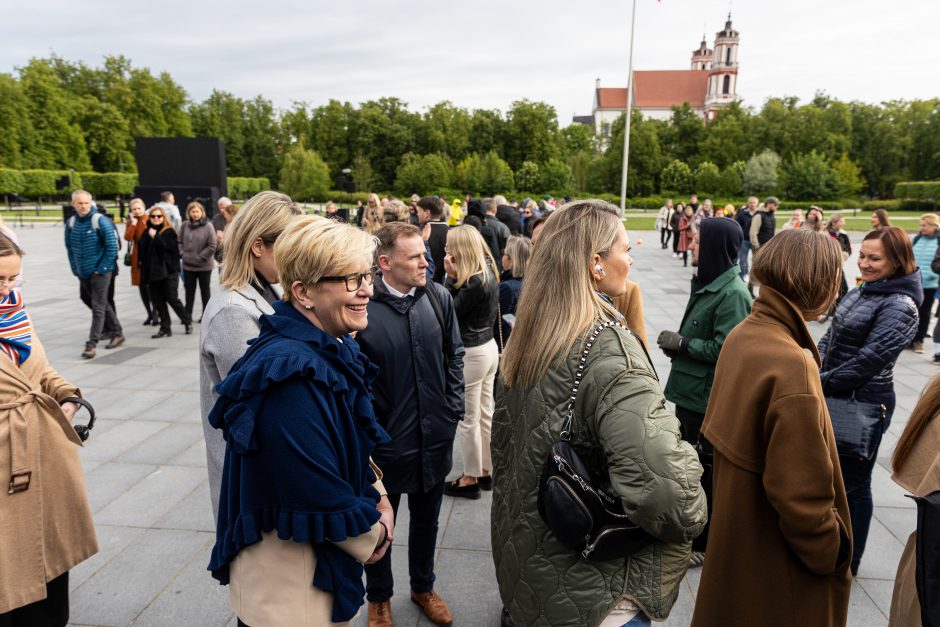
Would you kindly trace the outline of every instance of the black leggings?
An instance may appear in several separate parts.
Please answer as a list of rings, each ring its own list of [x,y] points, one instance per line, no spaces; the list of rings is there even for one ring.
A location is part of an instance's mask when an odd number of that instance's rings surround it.
[[[185,298],[185,309],[191,320],[194,306],[195,293],[197,281],[199,286],[202,304],[202,310],[204,314],[210,297],[210,288],[211,270],[202,271],[184,270],[183,275]]]
[[[671,232],[669,229],[663,228],[661,230],[661,246],[664,250],[667,248],[669,243]]]
[[[150,293],[148,285],[140,284],[138,287],[141,300],[147,313],[148,319],[153,317],[154,313],[151,301]]]
[[[161,331],[171,331],[171,321],[169,310],[170,306],[184,324],[191,324],[191,319],[179,299],[178,292],[178,274],[172,271],[165,279],[149,283],[153,307],[159,315]]]
[[[46,583],[47,593],[47,598],[12,610],[0,615],[0,627],[64,627],[69,621],[69,597],[68,572]]]

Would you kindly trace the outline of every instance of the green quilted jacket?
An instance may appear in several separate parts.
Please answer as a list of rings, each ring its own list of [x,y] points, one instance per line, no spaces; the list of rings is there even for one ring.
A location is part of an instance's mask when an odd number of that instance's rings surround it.
[[[658,379],[643,348],[629,332],[613,326],[601,332],[591,350],[577,398],[572,442],[592,470],[608,469],[612,486],[620,495],[627,515],[658,540],[628,558],[607,562],[587,561],[559,544],[537,513],[538,482],[546,455],[557,440],[583,344],[576,342],[566,359],[557,361],[540,381],[529,389],[507,386],[498,401],[493,420],[494,491],[491,534],[494,560],[501,599],[517,625],[597,626],[621,599],[633,600],[651,619],[666,619],[678,595],[679,585],[687,569],[692,540],[701,532],[706,521],[706,501],[700,486],[701,468],[693,448],[680,440],[678,420],[667,410]]]

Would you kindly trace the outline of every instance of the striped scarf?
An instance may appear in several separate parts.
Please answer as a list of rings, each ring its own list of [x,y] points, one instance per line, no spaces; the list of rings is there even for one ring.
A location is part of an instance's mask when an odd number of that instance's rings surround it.
[[[19,290],[12,290],[9,295],[0,299],[0,351],[7,353],[17,366],[28,359],[31,351],[31,323],[22,301],[22,297]]]

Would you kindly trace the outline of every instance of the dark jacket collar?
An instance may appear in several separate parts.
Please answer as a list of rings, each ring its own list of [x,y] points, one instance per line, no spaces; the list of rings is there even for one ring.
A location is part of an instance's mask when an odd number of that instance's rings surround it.
[[[757,298],[754,302],[750,316],[755,322],[784,326],[800,347],[810,351],[818,366],[821,365],[819,354],[815,343],[806,325],[802,312],[788,299],[780,293],[766,285],[762,285]]]
[[[898,293],[906,295],[912,298],[918,306],[923,302],[923,292],[920,269],[916,269],[913,273],[906,275],[887,279],[872,283],[865,283],[861,288],[864,293],[875,294],[887,294]]]
[[[418,299],[422,297],[426,291],[426,287],[417,287],[413,298],[400,298],[390,293],[386,285],[382,276],[377,275],[374,285],[374,293],[371,300],[385,304],[401,314],[406,314]]]

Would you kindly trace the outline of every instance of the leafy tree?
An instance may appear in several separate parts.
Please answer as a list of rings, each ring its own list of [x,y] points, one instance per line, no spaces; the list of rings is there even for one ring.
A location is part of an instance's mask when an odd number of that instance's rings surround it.
[[[571,167],[565,162],[557,158],[551,158],[540,167],[540,181],[541,191],[568,192],[572,190],[574,183],[573,175]]]
[[[684,162],[678,159],[674,159],[666,165],[661,174],[661,190],[685,194],[692,193],[693,189],[691,168]]]
[[[865,181],[861,174],[861,169],[850,159],[846,153],[843,153],[841,157],[832,164],[832,169],[838,182],[838,195],[843,198],[856,197],[865,185]]]
[[[416,193],[420,195],[424,195],[436,190],[450,187],[452,180],[452,166],[444,157],[434,154],[419,156],[409,152],[403,158],[397,170],[396,175],[395,189],[402,195]]]
[[[571,124],[561,130],[559,136],[561,152],[569,158],[579,153],[586,153],[590,154],[596,150],[596,140],[593,127],[590,127],[583,124]]]
[[[532,161],[525,161],[516,172],[515,177],[515,182],[520,191],[527,191],[534,192],[538,191],[541,184],[541,175],[539,165]]]
[[[87,150],[93,169],[99,172],[118,172],[134,169],[133,144],[126,119],[114,105],[100,101],[90,96],[81,98],[77,120],[83,132]]]
[[[396,169],[403,155],[414,151],[416,143],[416,131],[420,121],[420,116],[407,110],[406,103],[396,98],[382,98],[376,101],[370,101],[362,104],[352,121],[353,134],[350,145],[355,153],[360,153],[366,156],[375,172],[378,186],[386,189],[394,181]]]
[[[356,187],[357,191],[364,192],[376,189],[376,176],[367,157],[359,152],[353,159],[350,173],[352,180]]]
[[[735,196],[741,192],[743,181],[743,172],[745,165],[743,161],[738,161],[723,169],[721,173],[716,193],[726,196]]]
[[[713,194],[720,190],[720,171],[717,165],[708,161],[704,161],[696,168],[695,175],[695,188],[696,192],[701,193]]]
[[[705,137],[700,146],[700,156],[702,160],[711,161],[719,167],[723,168],[737,160],[743,160],[749,157],[751,153],[750,148],[749,118],[747,112],[737,103],[733,103],[720,111],[716,119],[709,123]]]
[[[29,115],[34,131],[33,151],[35,155],[34,162],[50,168],[73,168],[77,170],[90,169],[91,165],[89,160],[83,135],[78,125],[72,121],[75,113],[76,103],[68,98],[65,92],[60,88],[55,71],[48,62],[34,59],[26,67],[20,69],[20,80]]]
[[[0,143],[0,167],[19,168],[46,165],[43,162],[36,160],[32,153],[35,142],[34,132],[28,106],[20,85],[13,77],[7,74],[0,74]]]
[[[310,116],[308,129],[312,147],[320,153],[331,166],[331,171],[334,177],[339,175],[342,169],[349,167],[362,171],[362,164],[352,164],[352,158],[357,155],[367,159],[367,153],[353,151],[353,145],[359,114],[350,104],[331,99],[327,104],[313,110]],[[369,185],[359,189],[371,189],[374,179],[369,181]]]
[[[455,106],[449,101],[442,101],[431,107],[423,117],[423,123],[420,128],[419,137],[419,144],[423,151],[429,154],[434,153],[447,154],[453,159],[458,160],[462,159],[469,154],[471,143],[471,117],[467,110]]]
[[[457,166],[456,173],[457,182],[463,190],[475,195],[490,195],[509,192],[514,188],[514,179],[512,171],[508,164],[500,158],[494,150],[482,156],[474,153],[467,157]]]
[[[523,100],[514,102],[508,112],[505,126],[506,146],[505,154],[507,162],[514,168],[519,168],[525,160],[534,161],[541,164],[558,155],[558,122],[555,109],[546,103]]]
[[[248,166],[245,139],[245,102],[228,92],[214,90],[206,100],[190,107],[191,125],[197,136],[219,138],[225,145],[227,166],[233,176],[247,176]]]
[[[784,163],[785,188],[787,196],[795,200],[827,200],[837,198],[839,191],[839,181],[836,174],[826,161],[823,155],[815,151],[800,155],[794,155]]]
[[[243,176],[276,179],[280,169],[280,161],[279,126],[277,122],[275,111],[271,102],[257,95],[253,100],[245,102],[244,111],[244,151],[245,170],[237,172]]]
[[[674,107],[671,119],[662,136],[662,145],[663,153],[676,160],[687,163],[695,163],[700,150],[700,146],[705,137],[706,130],[702,116],[694,111],[688,103],[684,103],[681,107]]]
[[[630,150],[628,173],[627,194],[631,197],[652,195],[658,188],[657,179],[661,170],[662,154],[658,136],[658,126],[655,121],[643,119],[639,111],[634,109],[631,123]],[[610,144],[605,155],[606,169],[606,192],[620,194],[623,155],[623,145],[625,122],[625,116],[621,116],[612,124]]]
[[[288,149],[284,157],[283,164],[280,174],[280,190],[297,200],[305,200],[326,195],[330,186],[330,176],[328,167],[315,151],[305,148],[302,142],[298,142]]]
[[[581,151],[576,153],[569,158],[569,164],[572,172],[574,189],[577,193],[584,193],[589,191],[590,168],[591,166],[592,154],[587,151]],[[520,189],[524,189],[522,185],[518,180],[517,174],[517,185]]]
[[[766,150],[753,156],[747,161],[742,177],[742,191],[746,194],[758,196],[775,192],[779,184],[779,176],[778,172],[781,162],[779,155],[771,150]]]
[[[490,151],[495,151],[499,154],[503,154],[504,150],[505,127],[506,123],[498,110],[475,110],[471,115],[470,151],[480,154],[484,154]]]

